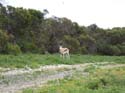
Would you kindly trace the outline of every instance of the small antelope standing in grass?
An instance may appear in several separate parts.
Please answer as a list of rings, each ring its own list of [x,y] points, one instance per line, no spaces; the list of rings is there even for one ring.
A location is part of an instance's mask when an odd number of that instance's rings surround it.
[[[65,57],[70,58],[69,51],[69,49],[68,48],[64,48],[61,46],[59,46],[60,57],[64,57],[63,58]]]

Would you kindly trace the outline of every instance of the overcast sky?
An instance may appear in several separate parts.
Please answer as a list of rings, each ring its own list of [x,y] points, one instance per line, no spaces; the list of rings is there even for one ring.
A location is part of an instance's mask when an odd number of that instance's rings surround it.
[[[10,5],[18,7],[31,8],[39,10],[47,9],[49,12],[49,16],[53,16],[52,15],[59,17],[66,17],[74,22],[74,21],[81,25],[87,26],[94,23],[95,24],[96,24],[100,27],[104,28],[121,27],[125,26],[125,0],[7,0]]]

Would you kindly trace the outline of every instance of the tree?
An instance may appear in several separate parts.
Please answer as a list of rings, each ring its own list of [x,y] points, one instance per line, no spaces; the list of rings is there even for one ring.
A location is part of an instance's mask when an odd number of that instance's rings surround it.
[[[9,40],[9,37],[6,32],[0,29],[0,53],[1,53],[5,52],[6,46]]]
[[[84,26],[80,26],[77,22],[73,22],[69,19],[64,17],[65,18],[60,18],[55,16],[48,18],[44,16],[49,13],[46,9],[42,12],[38,10],[32,9],[27,9],[20,7],[16,8],[11,6],[4,6],[4,5],[0,3],[0,53],[11,53],[19,51],[25,52],[38,53],[46,53],[44,52],[54,53],[58,52],[58,48],[60,43],[62,43],[64,47],[69,47],[72,53],[94,54],[117,55],[124,55],[125,46],[124,41],[125,43],[125,27],[119,28],[121,27],[117,27],[110,29],[105,29],[99,28],[96,24],[92,24],[88,27]]]
[[[73,53],[80,53],[80,44],[78,40],[70,36],[65,35],[64,37],[63,44],[65,46],[69,48],[72,54]]]
[[[94,30],[95,32],[98,27],[96,24],[92,24],[89,26],[88,27],[89,30],[94,32]]]

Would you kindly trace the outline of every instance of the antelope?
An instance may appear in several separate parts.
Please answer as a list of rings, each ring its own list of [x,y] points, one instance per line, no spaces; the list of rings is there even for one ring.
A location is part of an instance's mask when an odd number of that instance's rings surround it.
[[[64,48],[61,46],[59,46],[60,57],[64,57],[63,58],[65,57],[70,58],[69,51],[69,49],[68,48]]]

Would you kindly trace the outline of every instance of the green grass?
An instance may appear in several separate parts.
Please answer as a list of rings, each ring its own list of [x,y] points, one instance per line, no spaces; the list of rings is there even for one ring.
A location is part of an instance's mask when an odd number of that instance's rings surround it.
[[[108,70],[104,69],[97,69],[96,68],[95,73],[93,73],[87,77],[77,76],[76,75],[70,78],[66,78],[61,80],[57,80],[49,82],[48,85],[44,86],[44,87],[32,89],[33,88],[25,89],[24,89],[22,93],[124,93],[125,89],[125,68],[117,68]]]
[[[26,66],[27,65],[33,68],[39,67],[40,65],[61,64],[76,64],[83,63],[102,62],[110,62],[121,63],[125,63],[125,56],[107,56],[91,55],[81,55],[77,54],[75,55],[71,55],[71,58],[69,59],[65,59],[59,58],[61,57],[57,54],[49,55],[51,54],[46,55],[34,54],[21,54],[16,56],[14,55],[0,55],[0,67],[5,67],[16,68],[14,67],[18,68],[22,68]]]

